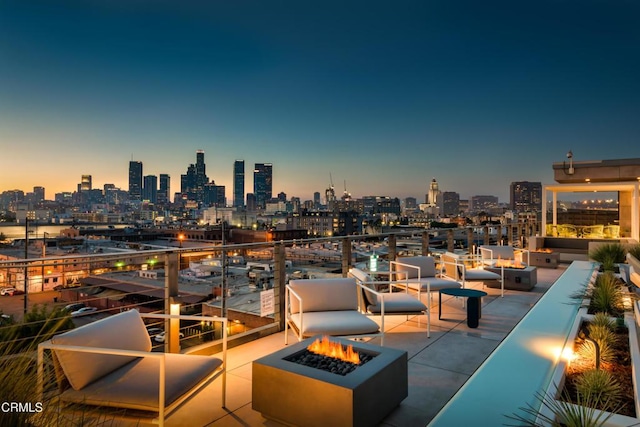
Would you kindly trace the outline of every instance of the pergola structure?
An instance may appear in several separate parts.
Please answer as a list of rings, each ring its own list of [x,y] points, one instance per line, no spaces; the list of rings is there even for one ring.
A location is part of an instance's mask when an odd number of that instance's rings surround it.
[[[555,179],[558,184],[544,186],[542,198],[542,232],[546,234],[547,225],[548,193],[552,192],[552,224],[557,226],[557,193],[569,193],[582,192],[586,193],[601,192],[618,192],[620,236],[640,241],[640,159],[603,160],[599,161],[573,162],[571,151],[568,155],[569,162],[555,163],[553,165]]]

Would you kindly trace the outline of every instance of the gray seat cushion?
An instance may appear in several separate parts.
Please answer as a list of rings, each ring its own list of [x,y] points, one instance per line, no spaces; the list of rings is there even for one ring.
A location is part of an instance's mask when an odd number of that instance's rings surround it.
[[[431,278],[412,279],[408,282],[398,282],[397,286],[403,287],[407,286],[409,289],[422,292],[426,292],[429,286],[431,291],[435,291],[446,288],[451,288],[462,287],[461,283],[451,279],[444,278],[430,277]]]
[[[384,302],[385,314],[403,313],[401,314],[410,313],[419,313],[427,310],[426,305],[416,298],[411,295],[400,292],[395,293],[385,293],[383,297]],[[368,312],[374,314],[381,314],[382,305],[379,301],[376,305],[370,304],[367,307]]]
[[[481,269],[466,269],[464,277],[466,281],[474,281],[495,280],[501,280],[501,275],[487,270]]]
[[[51,343],[58,345],[83,346],[147,352],[151,350],[151,342],[143,321],[137,310],[129,310],[97,321],[56,336],[52,338]],[[69,351],[63,350],[56,350],[55,352],[61,366],[70,384],[74,389],[79,390],[96,380],[121,367],[131,362],[135,357]]]
[[[303,317],[303,328],[300,328],[301,321],[299,313],[292,314],[290,319],[296,326],[302,335],[307,336],[322,334],[338,336],[343,335],[350,335],[371,334],[379,332],[378,324],[365,315],[355,310],[342,310],[340,311],[310,312],[304,312]]]
[[[159,407],[159,358],[146,357],[137,359],[123,366],[80,390],[68,389],[60,397],[63,401],[77,403],[152,411],[157,411]],[[170,405],[194,387],[211,376],[223,362],[218,358],[207,356],[176,354],[165,354],[166,372],[166,406]]]

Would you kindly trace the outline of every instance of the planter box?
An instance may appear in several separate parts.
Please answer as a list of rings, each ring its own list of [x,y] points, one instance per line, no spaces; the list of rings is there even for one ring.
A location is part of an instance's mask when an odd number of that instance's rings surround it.
[[[640,382],[640,352],[638,344],[637,326],[635,318],[639,317],[635,306],[636,315],[629,312],[625,313],[624,321],[629,333],[629,346],[631,354],[632,366],[633,384],[635,399],[635,409],[636,417],[631,417],[617,414],[613,414],[604,425],[610,427],[618,427],[636,425],[640,422],[640,402],[638,398],[638,389]],[[565,375],[569,362],[562,358],[556,366],[548,388],[545,393],[548,395],[554,395],[557,399],[564,387]],[[588,321],[594,316],[587,314],[587,308],[584,307],[579,310],[569,336],[564,347],[573,350],[573,346],[577,335],[581,325],[584,321]],[[548,417],[553,418],[553,414],[543,405],[539,411]]]

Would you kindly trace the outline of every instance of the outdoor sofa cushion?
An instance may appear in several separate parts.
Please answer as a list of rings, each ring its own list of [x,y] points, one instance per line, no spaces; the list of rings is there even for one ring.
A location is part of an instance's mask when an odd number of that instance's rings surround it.
[[[302,310],[305,314],[305,320],[307,312],[323,311],[357,310],[358,306],[357,284],[354,278],[332,278],[330,279],[311,279],[289,280],[289,286],[302,300],[303,305]],[[290,309],[291,313],[296,313],[300,311],[299,302],[298,298],[292,295],[290,299]]]
[[[301,325],[300,313],[292,314],[290,319],[300,331],[302,336],[310,336],[319,334],[323,334],[335,336],[346,335],[352,335],[373,334],[379,332],[379,327],[377,323],[361,313],[355,310],[323,311],[308,312],[305,310],[303,316],[302,328]]]
[[[137,310],[129,310],[97,321],[84,326],[53,337],[50,342],[57,345],[96,347],[147,352],[151,350],[151,342],[143,321]],[[69,383],[75,390],[79,390],[100,378],[135,360],[135,357],[56,350],[55,354]]]
[[[431,277],[435,277],[436,275],[435,261],[433,257],[429,256],[416,256],[414,257],[398,257],[396,262],[401,263],[396,265],[396,271],[403,273],[396,278],[401,279],[410,278],[408,279],[418,278],[418,269],[409,267],[400,264],[405,264],[420,268],[420,278]]]
[[[80,390],[68,389],[60,397],[62,401],[77,403],[152,411],[157,411],[159,400],[159,358],[145,357],[134,360]],[[201,382],[205,378],[216,370],[223,363],[219,358],[207,356],[164,353],[166,374],[165,391],[165,406],[168,406]]]

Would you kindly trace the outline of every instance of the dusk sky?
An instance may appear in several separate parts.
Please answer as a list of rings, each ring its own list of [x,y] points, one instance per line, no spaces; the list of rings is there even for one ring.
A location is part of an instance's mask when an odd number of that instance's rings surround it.
[[[246,192],[253,191],[253,163],[273,162],[273,192],[310,200],[314,191],[324,193],[331,176],[339,196],[346,185],[353,196],[380,195],[423,198],[433,177],[444,191],[456,191],[464,198],[482,194],[496,195],[506,203],[511,181],[553,182],[552,163],[563,161],[570,148],[576,161],[640,157],[640,3],[635,1],[321,1],[276,1],[0,0],[0,191],[45,186],[47,199],[62,191],[74,191],[83,173],[92,175],[95,189],[109,182],[127,191],[129,160],[142,160],[144,175],[171,174],[171,192],[180,191],[180,176],[195,159],[198,148],[204,150],[208,177],[226,188],[227,199],[231,203],[233,161],[246,160]]]

